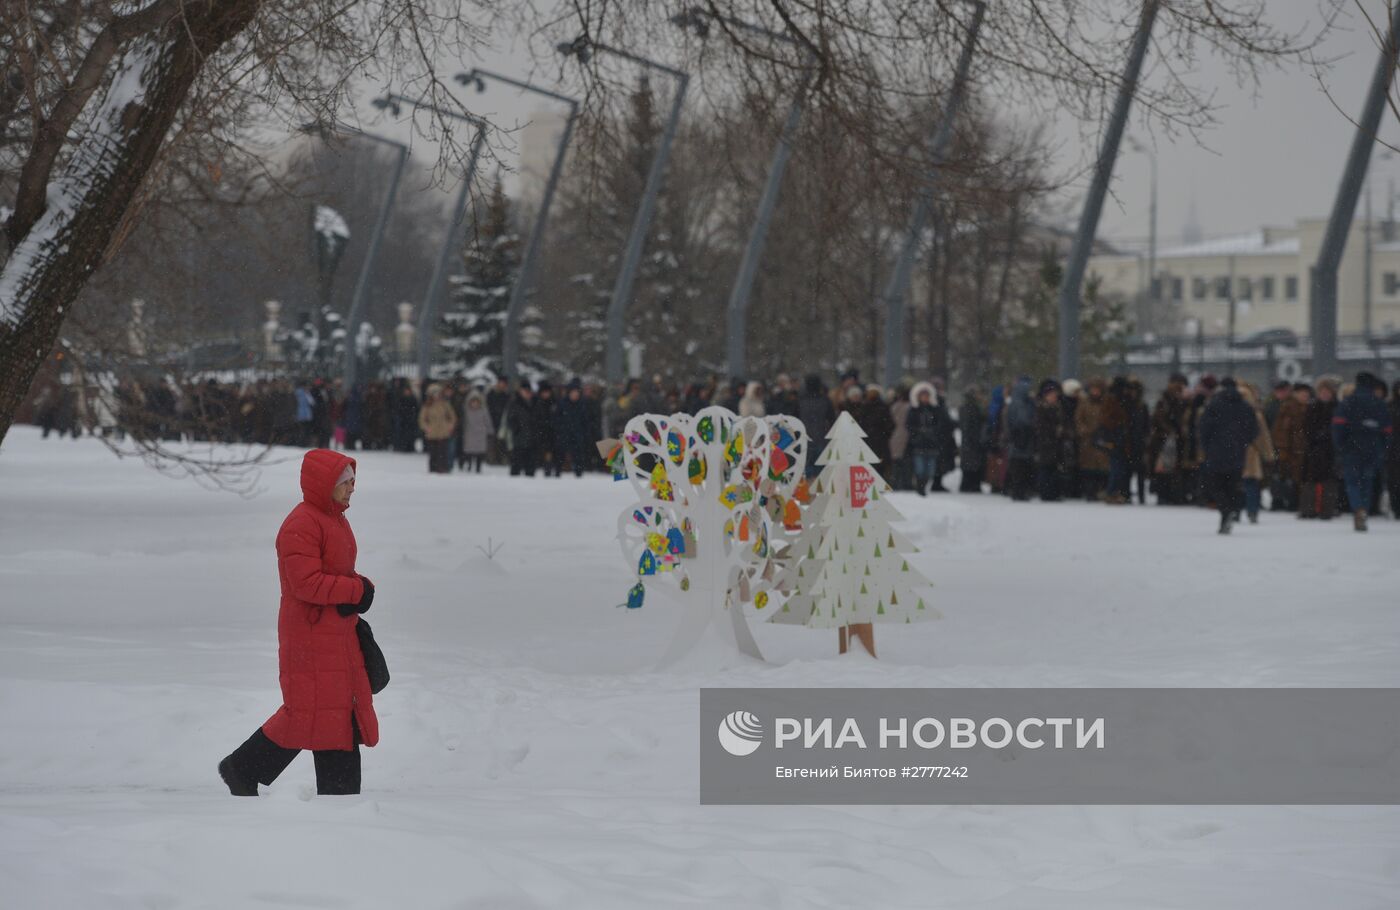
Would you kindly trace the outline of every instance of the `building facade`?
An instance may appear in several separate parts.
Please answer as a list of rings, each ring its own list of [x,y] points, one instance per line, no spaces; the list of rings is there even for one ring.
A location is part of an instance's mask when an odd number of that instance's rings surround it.
[[[1303,219],[1292,227],[1266,227],[1254,232],[1157,250],[1154,276],[1150,278],[1147,252],[1101,253],[1090,258],[1088,275],[1098,277],[1100,293],[1143,302],[1168,314],[1177,336],[1244,339],[1264,330],[1287,329],[1301,337],[1309,334],[1310,269],[1317,259],[1327,220]],[[1392,222],[1373,221],[1369,233],[1360,219],[1352,224],[1339,274],[1338,332],[1345,336],[1387,336],[1400,332],[1400,244]],[[1368,289],[1365,266],[1369,247],[1371,280]]]

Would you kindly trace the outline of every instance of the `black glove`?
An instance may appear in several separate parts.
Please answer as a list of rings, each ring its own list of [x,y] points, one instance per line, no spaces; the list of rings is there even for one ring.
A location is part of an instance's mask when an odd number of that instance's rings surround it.
[[[375,590],[371,581],[362,575],[358,575],[363,587],[363,592],[359,602],[352,604],[338,604],[336,608],[340,616],[347,617],[355,613],[362,614],[368,611],[372,604]]]

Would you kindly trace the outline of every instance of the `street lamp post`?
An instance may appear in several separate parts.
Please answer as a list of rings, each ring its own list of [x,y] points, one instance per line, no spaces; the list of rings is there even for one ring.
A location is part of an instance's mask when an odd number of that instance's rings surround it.
[[[1080,316],[1082,289],[1089,256],[1091,252],[1132,100],[1135,94],[1161,0],[1145,0],[1127,62],[1099,153],[1094,173],[1059,289],[1058,302],[1059,317],[1058,372],[1062,378],[1077,376],[1080,371]]]
[[[451,256],[461,245],[461,230],[476,168],[485,139],[488,125],[486,121],[475,116],[410,99],[401,95],[391,93],[374,101],[374,107],[389,110],[396,115],[400,113],[402,103],[411,104],[415,110],[426,109],[438,114],[472,124],[475,129],[462,182],[453,207],[451,220],[434,268],[419,316],[416,338],[417,345],[418,375],[420,382],[426,382],[429,378],[439,299],[442,295]]]
[[[752,288],[763,253],[781,185],[814,71],[815,56],[810,47],[804,46],[804,69],[791,102],[775,148],[745,249],[733,284],[726,309],[727,335],[726,347],[728,371],[731,378],[742,378],[747,371],[747,319]],[[694,6],[671,18],[674,24],[694,30],[702,39],[708,36],[709,18],[781,43],[798,44],[791,36]]]
[[[345,134],[361,137],[392,147],[395,151],[395,160],[391,173],[389,187],[381,204],[354,290],[347,320],[347,350],[344,368],[344,385],[346,394],[350,393],[357,381],[358,358],[356,339],[366,304],[369,280],[398,190],[409,152],[406,144],[344,124],[309,123],[303,126],[302,131],[309,134],[314,133],[328,142],[335,136]]]
[[[926,152],[929,170],[920,188],[894,269],[884,290],[883,299],[886,316],[884,383],[887,387],[894,387],[899,381],[903,368],[905,302],[913,266],[924,230],[932,210],[934,185],[947,147],[952,139],[953,125],[965,95],[974,47],[986,9],[983,0],[968,0],[973,7],[973,16],[961,52],[948,98]]]
[[[535,219],[509,299],[503,331],[503,371],[508,381],[514,383],[517,377],[520,352],[520,323],[543,237],[545,226],[559,180],[565,156],[577,118],[579,105],[576,99],[506,76],[479,68],[474,68],[468,72],[457,74],[456,79],[462,85],[475,85],[479,93],[485,90],[485,79],[491,79],[565,103],[569,109],[569,115],[561,135],[544,191],[539,210]]]
[[[653,216],[662,178],[679,124],[680,116],[689,81],[688,73],[627,52],[595,42],[583,35],[573,41],[559,44],[556,49],[566,56],[576,57],[580,63],[587,63],[594,52],[603,52],[671,76],[676,80],[676,87],[666,126],[648,172],[642,198],[635,215],[606,315],[607,335],[605,359],[605,376],[610,383],[619,383],[624,377],[623,346],[623,327],[645,239]]]

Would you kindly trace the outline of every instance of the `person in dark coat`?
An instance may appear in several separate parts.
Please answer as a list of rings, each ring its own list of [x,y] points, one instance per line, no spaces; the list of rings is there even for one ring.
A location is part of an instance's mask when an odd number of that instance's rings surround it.
[[[1127,433],[1125,452],[1128,462],[1129,481],[1135,483],[1138,504],[1145,504],[1149,479],[1149,470],[1147,458],[1147,443],[1151,428],[1151,416],[1145,401],[1145,391],[1141,380],[1129,379],[1125,404],[1128,411]]]
[[[1065,432],[1064,413],[1060,404],[1061,388],[1057,381],[1047,378],[1041,384],[1038,390],[1035,418],[1034,448],[1037,491],[1039,498],[1046,502],[1058,501],[1060,497],[1060,482],[1063,452],[1063,436]]]
[[[522,380],[515,395],[503,415],[507,432],[511,476],[534,476],[538,455],[538,436],[539,422],[537,416],[533,391],[528,383]]]
[[[1400,440],[1393,431],[1387,445],[1386,479],[1392,516],[1400,520]],[[1400,425],[1400,380],[1393,384],[1389,404],[1392,426]]]
[[[934,383],[936,396],[935,405],[938,411],[939,423],[937,457],[935,461],[935,471],[931,492],[949,492],[943,482],[943,478],[957,468],[959,448],[957,436],[958,423],[947,405],[946,394],[938,379]]]
[[[906,416],[908,436],[908,456],[912,465],[915,491],[921,496],[925,496],[930,482],[936,475],[936,462],[941,436],[941,413],[934,403],[936,392],[931,383],[921,382],[915,385],[910,393],[910,407]]]
[[[1023,375],[1015,382],[1006,410],[1007,448],[1008,462],[1007,491],[1013,501],[1029,501],[1035,470],[1035,445],[1036,405],[1031,395],[1031,378]]]
[[[835,409],[819,376],[812,374],[805,377],[804,390],[798,402],[798,416],[806,429],[808,443],[806,477],[815,478],[821,469],[816,460],[826,446],[826,437],[836,417]]]
[[[558,451],[556,431],[556,411],[557,405],[552,386],[549,382],[540,382],[534,402],[536,456],[537,464],[543,465],[545,477],[561,477],[561,456]]]
[[[354,490],[356,461],[340,453],[318,448],[304,455],[301,472],[302,501],[288,514],[275,540],[282,594],[278,618],[279,665],[283,704],[246,742],[219,763],[218,772],[233,796],[258,796],[257,784],[271,784],[303,749],[313,750],[318,794],[359,794],[361,783],[360,743],[373,748],[379,741],[379,727],[356,628],[361,615],[372,606],[375,590],[370,580],[356,572],[357,543],[344,514]]]
[[[879,460],[878,464],[886,471],[891,462],[890,439],[895,428],[889,405],[884,401],[881,388],[872,384],[864,390],[864,399],[859,410],[853,414],[857,419],[859,425],[866,435],[866,442]]]
[[[1341,465],[1349,507],[1353,513],[1355,530],[1362,532],[1367,531],[1367,517],[1377,476],[1384,462],[1387,444],[1392,434],[1392,423],[1389,410],[1384,399],[1385,389],[1384,383],[1371,373],[1363,371],[1357,375],[1354,390],[1336,409],[1332,422],[1333,443]]]
[[[988,427],[987,407],[981,389],[970,385],[964,392],[964,398],[958,413],[958,421],[960,432],[960,458],[962,470],[959,492],[981,493],[987,461]]]
[[[502,450],[498,434],[502,427],[502,419],[507,407],[512,400],[508,382],[504,377],[499,377],[486,395],[486,405],[492,426],[492,432],[488,440],[488,450],[487,461],[491,464],[505,464],[508,455]]]
[[[556,477],[563,468],[563,462],[567,459],[575,475],[581,478],[587,459],[588,433],[587,415],[580,382],[576,377],[567,384],[565,398],[558,403],[554,421],[557,464]]]
[[[1219,534],[1229,534],[1236,514],[1243,508],[1242,477],[1247,449],[1259,435],[1259,422],[1254,408],[1241,394],[1233,377],[1225,377],[1200,416],[1199,436],[1203,458],[1201,467],[1204,477],[1204,493],[1208,500],[1215,502],[1221,516]]]
[[[1337,381],[1329,376],[1317,381],[1313,400],[1307,405],[1302,422],[1302,461],[1299,474],[1299,516],[1306,519],[1317,518],[1328,520],[1335,517],[1337,502],[1337,469],[1331,427],[1336,405]]]

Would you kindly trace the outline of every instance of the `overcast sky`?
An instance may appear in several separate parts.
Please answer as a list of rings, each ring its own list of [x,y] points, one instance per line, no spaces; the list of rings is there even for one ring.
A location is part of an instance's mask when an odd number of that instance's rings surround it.
[[[1238,86],[1222,61],[1208,58],[1191,82],[1206,92],[1214,91],[1220,123],[1201,137],[1201,145],[1189,136],[1170,140],[1149,131],[1140,116],[1131,119],[1129,137],[1157,151],[1159,187],[1159,245],[1177,242],[1194,201],[1199,227],[1209,237],[1250,230],[1263,225],[1290,225],[1298,218],[1327,216],[1354,130],[1346,118],[1358,112],[1378,55],[1375,38],[1352,2],[1317,53],[1323,58],[1336,58],[1325,78],[1336,104],[1323,91],[1311,67],[1263,72],[1260,86]],[[1148,233],[1150,168],[1149,155],[1132,151],[1126,144],[1115,173],[1114,195],[1106,204],[1099,235],[1122,242],[1145,242]],[[484,94],[461,93],[462,99],[502,127],[523,125],[541,106],[541,101],[507,88],[493,87]],[[1094,153],[1081,144],[1079,124],[1067,120],[1053,125],[1057,137],[1055,163],[1059,175],[1077,172]],[[1319,25],[1323,0],[1268,0],[1267,11],[1278,24],[1289,29]],[[531,68],[522,43],[484,54],[480,64],[514,76],[527,77]],[[1400,157],[1372,161],[1376,217],[1385,212],[1388,180],[1400,181]],[[1088,178],[1086,173],[1052,200],[1060,223],[1073,226]],[[1389,109],[1383,117],[1382,137],[1400,146],[1400,124]],[[543,62],[533,76],[546,87],[561,68],[554,60]],[[498,151],[507,167],[516,164],[515,141],[508,137],[498,142]],[[360,115],[370,129],[392,128],[364,103]],[[427,162],[435,156],[434,144],[415,139],[415,158]],[[1384,21],[1386,0],[1360,0]],[[1145,79],[1157,78],[1150,56]]]
[[[1358,114],[1379,54],[1375,38],[1353,2],[1318,52],[1321,57],[1338,57],[1326,79],[1335,104],[1322,90],[1311,68],[1264,73],[1259,87],[1239,88],[1221,61],[1212,59],[1193,80],[1200,86],[1216,86],[1220,124],[1201,138],[1207,148],[1186,137],[1173,144],[1159,138],[1154,144],[1139,118],[1133,122],[1129,133],[1156,150],[1158,158],[1159,245],[1177,242],[1194,199],[1200,227],[1208,237],[1253,229],[1263,225],[1290,225],[1298,218],[1328,216],[1354,130],[1347,118]],[[1114,188],[1118,198],[1106,204],[1099,235],[1111,238],[1145,240],[1148,233],[1150,169],[1149,156],[1125,149],[1116,170]],[[1319,0],[1268,0],[1268,13],[1288,27],[1320,22]],[[1377,218],[1384,214],[1388,180],[1400,180],[1400,155],[1386,162],[1373,155],[1374,209]],[[1389,109],[1382,118],[1382,139],[1400,146],[1400,125]],[[1385,0],[1363,0],[1368,8],[1385,20]],[[1072,192],[1076,214],[1087,177]]]

